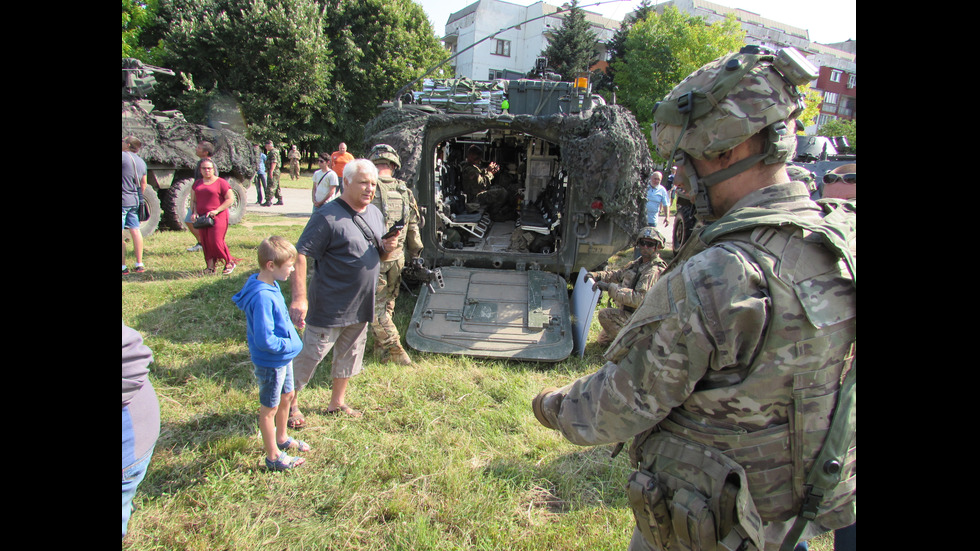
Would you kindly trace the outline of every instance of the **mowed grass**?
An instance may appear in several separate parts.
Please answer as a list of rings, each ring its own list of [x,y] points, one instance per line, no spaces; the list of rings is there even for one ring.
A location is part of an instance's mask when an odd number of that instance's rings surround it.
[[[596,321],[584,359],[574,356],[557,364],[520,363],[410,352],[417,365],[409,367],[377,362],[368,349],[364,372],[352,380],[346,401],[365,414],[360,420],[324,415],[330,393],[329,356],[302,395],[308,426],[290,434],[312,445],[305,465],[284,474],[265,471],[257,422],[258,398],[245,337],[245,317],[230,300],[257,267],[255,252],[259,241],[275,233],[296,242],[306,221],[283,217],[251,215],[228,231],[227,240],[233,255],[245,259],[231,276],[204,276],[202,254],[184,252],[193,240],[187,232],[157,232],[146,239],[144,261],[150,271],[122,277],[122,316],[125,323],[139,331],[154,354],[151,376],[161,407],[161,434],[146,478],[140,486],[123,550],[249,550],[253,549],[398,550],[621,550],[627,547],[634,521],[623,488],[631,470],[626,452],[611,459],[609,446],[589,448],[576,447],[536,422],[530,408],[531,399],[545,386],[560,386],[599,368],[603,349],[595,345]],[[396,307],[396,322],[405,335],[415,298],[403,288]],[[811,542],[811,550],[830,551],[833,542],[825,537]],[[289,302],[289,282],[281,285]],[[629,260],[619,254],[612,262]]]

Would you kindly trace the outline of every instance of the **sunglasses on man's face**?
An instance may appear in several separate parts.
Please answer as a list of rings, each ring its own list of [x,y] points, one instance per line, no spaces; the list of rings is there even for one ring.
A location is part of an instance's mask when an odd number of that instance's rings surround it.
[[[640,247],[645,247],[647,248],[654,247],[658,244],[655,242],[642,240],[637,242],[637,246]]]
[[[846,183],[851,184],[856,184],[856,173],[841,174],[829,173],[824,175],[823,180],[825,184],[830,184],[840,180],[842,180]]]

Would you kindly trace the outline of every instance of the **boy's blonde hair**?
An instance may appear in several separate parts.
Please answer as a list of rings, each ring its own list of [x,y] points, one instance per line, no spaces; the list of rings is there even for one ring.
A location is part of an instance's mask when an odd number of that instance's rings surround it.
[[[292,259],[295,259],[298,253],[294,245],[282,236],[272,236],[263,240],[258,247],[257,256],[258,262],[261,269],[265,268],[267,262],[272,261],[277,268]]]

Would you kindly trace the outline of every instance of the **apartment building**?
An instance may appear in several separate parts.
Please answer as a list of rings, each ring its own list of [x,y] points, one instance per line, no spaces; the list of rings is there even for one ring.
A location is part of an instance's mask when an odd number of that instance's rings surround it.
[[[526,7],[502,0],[478,0],[461,10],[450,15],[443,41],[453,54],[463,52],[451,62],[456,76],[480,80],[491,80],[497,78],[520,78],[535,67],[536,60],[548,44],[548,39],[562,24],[564,13],[557,13],[562,8],[543,2],[537,2]],[[690,15],[703,17],[708,23],[720,22],[731,12],[746,32],[745,44],[755,44],[774,49],[791,46],[801,51],[820,71],[820,75],[810,87],[820,92],[823,100],[816,124],[810,131],[834,118],[856,120],[856,41],[824,45],[811,41],[808,30],[779,22],[740,8],[731,8],[704,0],[672,0],[655,5],[658,12],[670,5]],[[619,27],[620,22],[583,9],[600,42],[600,67],[606,63],[605,47]]]
[[[824,45],[811,41],[807,30],[770,19],[756,13],[737,8],[731,8],[704,0],[673,0],[656,5],[656,9],[661,12],[666,7],[672,5],[682,12],[703,18],[709,23],[721,22],[728,14],[733,14],[746,32],[745,44],[756,44],[773,49],[791,46],[796,48],[819,69],[819,77],[811,83],[811,88],[820,92],[823,100],[815,125],[807,130],[812,131],[834,118],[856,120],[856,40]]]
[[[502,0],[478,0],[461,10],[450,15],[446,28],[446,36],[442,39],[453,55],[460,53],[451,63],[456,77],[465,77],[476,80],[485,80],[499,78],[520,78],[536,67],[536,60],[548,45],[548,38],[562,26],[564,13],[558,13],[562,8],[543,2],[537,2],[528,6],[523,6]],[[599,60],[606,60],[605,44],[611,40],[621,22],[587,10],[582,10],[600,42]],[[492,35],[492,37],[476,44],[480,40]]]

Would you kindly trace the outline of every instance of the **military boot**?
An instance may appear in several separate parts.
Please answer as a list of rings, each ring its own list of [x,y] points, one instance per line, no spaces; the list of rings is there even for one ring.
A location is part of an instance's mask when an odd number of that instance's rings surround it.
[[[395,344],[387,348],[388,356],[388,360],[397,364],[404,365],[413,365],[413,362],[406,352],[400,344]]]

